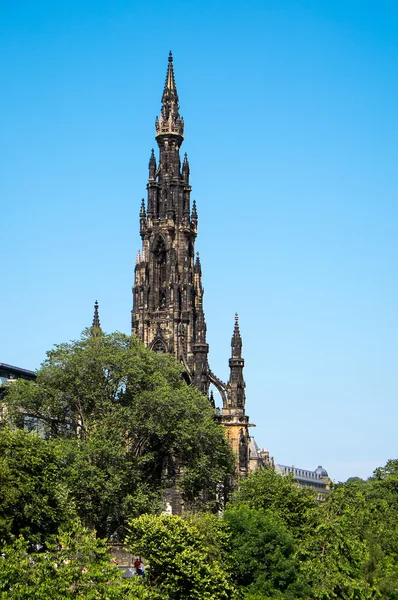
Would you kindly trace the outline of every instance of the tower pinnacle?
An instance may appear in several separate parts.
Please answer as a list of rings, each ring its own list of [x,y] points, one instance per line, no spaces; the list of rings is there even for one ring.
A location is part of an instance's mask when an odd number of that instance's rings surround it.
[[[236,312],[235,319],[234,329],[231,341],[231,358],[229,361],[230,370],[229,389],[228,397],[233,407],[236,407],[244,410],[245,406],[245,395],[244,391],[245,385],[243,374],[244,361],[242,357],[242,339],[240,333],[238,315]]]
[[[172,52],[170,51],[168,59],[168,66],[162,100],[161,113],[155,124],[156,128],[156,138],[163,135],[169,136],[170,134],[179,136],[179,146],[182,142],[184,133],[184,122],[179,113],[179,100],[176,86],[174,73]]]
[[[99,307],[98,301],[96,299],[94,306],[94,313],[92,325],[91,330],[92,328],[92,336],[98,336],[98,330],[101,330],[98,307]]]
[[[166,99],[167,100],[173,95],[178,104],[178,96],[175,81],[172,52],[170,50],[168,60],[168,67],[166,77],[165,85],[162,100],[163,105]]]
[[[232,358],[241,358],[242,344],[242,339],[240,334],[239,325],[239,320],[238,313],[235,313],[235,322],[233,334],[231,341],[232,353]]]

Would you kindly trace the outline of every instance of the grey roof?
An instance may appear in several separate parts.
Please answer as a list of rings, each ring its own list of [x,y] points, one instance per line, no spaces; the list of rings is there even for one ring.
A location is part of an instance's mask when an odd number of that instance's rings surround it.
[[[0,370],[6,371],[11,375],[15,375],[20,377],[35,378],[36,376],[36,372],[31,370],[24,369],[20,367],[14,366],[4,363],[0,363]]]
[[[319,467],[314,471],[303,469],[298,468],[291,466],[276,464],[275,467],[276,471],[283,475],[287,475],[292,474],[295,479],[308,482],[312,482],[316,480],[321,480],[325,477],[328,477],[326,470],[321,467],[319,472]]]
[[[250,439],[250,457],[253,458],[258,458],[259,456],[258,450],[258,446],[253,436]]]
[[[328,477],[328,473],[327,472],[322,466],[318,466],[316,470],[315,469],[315,473],[317,473],[322,477]]]

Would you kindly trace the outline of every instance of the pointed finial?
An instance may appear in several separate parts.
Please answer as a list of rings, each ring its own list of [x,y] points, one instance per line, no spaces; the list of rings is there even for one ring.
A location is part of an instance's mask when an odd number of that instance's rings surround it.
[[[152,148],[152,150],[148,166],[149,172],[149,179],[151,180],[155,180],[156,178],[156,159],[154,154],[154,150]]]
[[[146,215],[145,207],[145,203],[144,199],[142,199],[140,211],[140,217],[145,217]]]
[[[180,137],[179,144],[182,143],[184,131],[184,122],[179,113],[179,100],[175,80],[173,64],[173,57],[171,51],[170,51],[168,59],[168,65],[162,99],[161,113],[155,124],[156,126],[156,138],[160,135],[168,135],[172,134]]]
[[[187,154],[186,152],[184,155],[182,170],[182,175],[184,180],[186,184],[189,184],[189,179],[190,171],[188,159]]]
[[[193,220],[197,221],[198,217],[196,204],[196,200],[193,200],[192,210],[192,214],[191,216],[192,220]]]
[[[242,341],[239,328],[239,320],[238,313],[235,313],[235,319],[233,335],[231,341],[232,353],[232,357],[241,357]]]
[[[92,336],[97,336],[99,332],[95,330],[101,330],[101,327],[99,317],[99,310],[98,312],[99,305],[97,300],[96,299],[94,306],[94,313],[92,325]]]
[[[136,264],[138,265],[141,261],[140,250],[138,249],[136,257]]]
[[[152,149],[148,167],[149,169],[149,178],[152,180],[154,180],[156,176],[156,160],[155,155],[153,147]]]
[[[171,91],[175,92],[175,97],[178,102],[178,97],[176,87],[174,73],[172,52],[170,50],[168,58],[168,67],[167,71],[165,84],[163,97],[164,97],[166,93]]]
[[[197,252],[196,255],[195,267],[195,272],[202,274],[201,273],[201,265],[199,252]]]
[[[213,408],[215,408],[215,403],[213,391],[212,389],[210,392],[210,403]]]

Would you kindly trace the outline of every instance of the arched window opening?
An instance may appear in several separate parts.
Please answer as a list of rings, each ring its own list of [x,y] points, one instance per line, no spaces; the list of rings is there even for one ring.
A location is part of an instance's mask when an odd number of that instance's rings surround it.
[[[156,241],[154,249],[155,266],[157,273],[157,282],[160,287],[166,287],[166,262],[167,264],[166,256],[167,258],[165,242],[163,238],[160,234]]]
[[[166,353],[166,348],[165,344],[162,340],[158,339],[153,343],[152,348],[152,350],[157,353],[160,354]]]
[[[164,309],[166,308],[166,293],[162,290],[160,290],[159,295],[159,309],[163,310]]]

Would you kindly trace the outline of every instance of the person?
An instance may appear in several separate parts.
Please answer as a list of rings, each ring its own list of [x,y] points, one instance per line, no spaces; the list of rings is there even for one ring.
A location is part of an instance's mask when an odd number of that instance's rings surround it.
[[[145,576],[145,566],[143,562],[141,560],[139,568],[140,572],[139,575],[140,573],[143,579]]]
[[[138,575],[142,575],[140,565],[141,567],[141,558],[136,558],[136,560],[134,562],[134,567],[136,570],[136,574]]]

